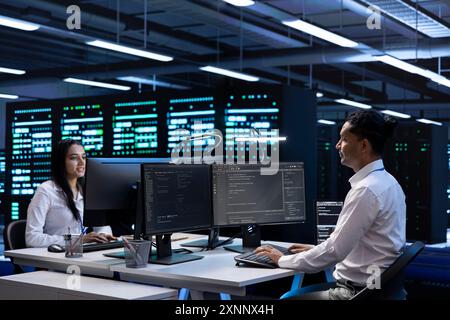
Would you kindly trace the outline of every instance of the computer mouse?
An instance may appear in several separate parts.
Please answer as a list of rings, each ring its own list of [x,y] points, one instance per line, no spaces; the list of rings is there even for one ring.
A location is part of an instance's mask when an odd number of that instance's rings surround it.
[[[58,244],[52,244],[48,246],[47,250],[50,252],[58,253],[65,252],[65,251],[64,247]]]

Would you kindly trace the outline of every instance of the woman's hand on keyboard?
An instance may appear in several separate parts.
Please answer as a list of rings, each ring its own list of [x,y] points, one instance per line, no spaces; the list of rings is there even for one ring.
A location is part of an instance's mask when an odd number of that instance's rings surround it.
[[[104,243],[109,241],[105,234],[100,233],[100,234],[93,232],[91,232],[83,236],[83,243],[97,242],[98,243]]]
[[[117,240],[118,238],[113,236],[112,234],[100,233],[98,234],[106,238],[108,242],[111,241]]]
[[[311,249],[315,246],[307,244],[294,244],[288,248],[289,251],[293,253],[298,253],[310,250]]]
[[[261,246],[254,250],[254,252],[259,256],[266,256],[268,257],[274,262],[278,265],[278,263],[279,259],[284,255],[280,251],[269,246]]]

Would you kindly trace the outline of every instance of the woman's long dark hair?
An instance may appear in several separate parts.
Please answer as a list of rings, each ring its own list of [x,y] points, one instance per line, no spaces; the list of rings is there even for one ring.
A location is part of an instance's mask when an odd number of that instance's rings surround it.
[[[66,167],[65,163],[67,154],[69,150],[72,145],[82,145],[79,141],[70,139],[61,140],[53,149],[52,152],[51,166],[52,180],[61,188],[64,193],[66,199],[67,205],[73,214],[74,218],[78,221],[82,219],[80,213],[76,207],[74,200],[74,195],[70,186],[67,179]],[[79,190],[81,190],[81,186],[79,181],[77,181],[77,186]]]

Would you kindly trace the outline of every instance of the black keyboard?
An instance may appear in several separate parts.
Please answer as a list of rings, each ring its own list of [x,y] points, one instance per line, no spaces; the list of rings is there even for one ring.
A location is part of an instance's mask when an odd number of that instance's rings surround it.
[[[278,268],[277,264],[272,261],[269,257],[265,256],[259,256],[254,253],[254,250],[234,257],[235,261],[236,261],[237,265],[243,264],[247,266],[257,267],[272,268]],[[271,244],[264,244],[264,246],[269,246],[280,251],[285,255],[289,255],[294,254],[287,249],[287,248]]]
[[[101,243],[87,243],[83,244],[83,252],[90,252],[104,250],[119,248],[121,248],[124,246],[122,241],[109,241],[111,242]]]

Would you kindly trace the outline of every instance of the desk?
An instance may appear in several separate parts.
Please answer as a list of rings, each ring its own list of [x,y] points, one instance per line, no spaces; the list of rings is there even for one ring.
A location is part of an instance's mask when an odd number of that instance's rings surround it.
[[[203,292],[223,293],[241,296],[246,296],[246,286],[291,276],[298,274],[294,270],[239,267],[235,265],[234,256],[238,254],[221,248],[209,251],[196,252],[195,254],[204,256],[204,259],[169,266],[153,264],[148,264],[146,268],[136,269],[125,267],[124,260],[104,257],[103,254],[107,252],[115,252],[121,249],[115,249],[84,253],[82,258],[65,258],[64,253],[49,253],[46,248],[32,248],[9,251],[5,251],[5,256],[14,258],[16,264],[33,266],[66,272],[68,266],[76,266],[80,267],[81,274],[113,278],[115,271],[119,274],[121,280],[129,281],[175,288],[187,288],[191,290],[191,298],[196,299],[203,299]],[[195,238],[207,238],[199,235],[194,235],[186,240],[173,242],[173,248],[177,248],[181,243],[190,241]],[[269,243],[287,246],[290,244],[273,241]],[[239,244],[241,240],[235,239],[234,243]],[[180,237],[178,233],[175,237]]]
[[[32,272],[0,277],[0,300],[80,300],[78,299],[88,300],[173,300],[177,298],[177,291],[170,289],[132,283],[82,276],[77,276],[77,283],[74,283],[71,278],[75,276],[57,272],[41,271]]]
[[[83,254],[83,257],[77,258],[66,258],[64,253],[52,253],[47,251],[47,248],[25,248],[27,249],[10,250],[4,252],[5,257],[13,258],[15,263],[19,265],[30,266],[58,271],[66,272],[69,266],[79,266],[81,274],[97,276],[109,278],[113,278],[114,272],[110,270],[110,266],[116,264],[120,264],[124,262],[124,260],[120,259],[105,257],[104,253],[120,251],[124,249],[114,249],[90,252]],[[183,233],[177,233],[173,235],[173,239],[183,239],[183,241],[189,241],[204,236],[198,235],[194,235]]]
[[[250,285],[282,278],[292,276],[297,274],[294,270],[239,267],[235,265],[234,256],[239,254],[225,250],[221,247],[211,251],[197,252],[194,254],[204,256],[204,259],[169,266],[153,264],[148,264],[146,268],[136,269],[126,268],[124,263],[111,265],[109,269],[119,273],[121,280],[137,282],[176,288],[186,288],[190,289],[192,299],[202,299],[204,292],[224,293],[241,296],[246,296],[246,287]],[[281,242],[270,241],[271,243],[283,245]],[[234,244],[239,244],[240,240],[235,240]]]
[[[109,278],[113,278],[114,273],[110,269],[110,265],[122,263],[123,261],[118,259],[105,257],[102,253],[118,251],[115,249],[107,250],[87,253],[83,253],[83,257],[77,258],[66,258],[64,253],[54,253],[48,252],[46,248],[29,248],[25,249],[22,249],[6,251],[4,253],[5,257],[10,257],[14,259],[14,263],[20,265],[31,266],[58,271],[66,272],[69,266],[79,266],[81,274],[97,276]]]

